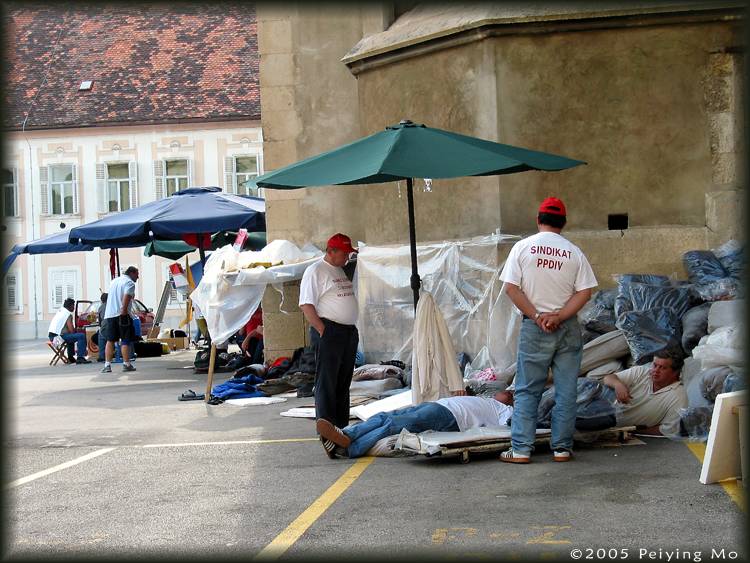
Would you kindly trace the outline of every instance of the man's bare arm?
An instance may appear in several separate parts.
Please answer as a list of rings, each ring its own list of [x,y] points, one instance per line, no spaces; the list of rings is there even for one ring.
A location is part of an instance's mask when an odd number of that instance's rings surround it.
[[[566,303],[560,310],[545,316],[544,323],[551,328],[557,328],[559,324],[576,315],[579,310],[588,302],[591,296],[592,290],[589,288],[574,293]]]
[[[311,304],[305,304],[299,306],[309,324],[322,336],[324,331],[325,327],[324,323],[318,315],[315,307]]]
[[[535,319],[537,313],[536,309],[517,285],[511,283],[505,282],[504,287],[508,296],[517,308],[526,316],[534,321],[541,328],[547,332],[552,332],[550,330],[541,324],[542,319]]]
[[[632,398],[626,385],[620,381],[615,373],[605,375],[601,382],[605,385],[615,390],[617,398],[620,403],[629,403]]]
[[[130,302],[133,300],[133,295],[127,294],[124,297],[123,302],[122,309],[121,307],[120,314],[121,316],[128,315]]]

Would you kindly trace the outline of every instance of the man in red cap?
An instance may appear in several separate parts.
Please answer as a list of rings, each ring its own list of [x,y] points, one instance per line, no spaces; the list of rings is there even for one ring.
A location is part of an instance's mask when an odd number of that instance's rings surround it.
[[[591,297],[591,289],[598,285],[590,265],[582,251],[560,234],[566,223],[566,210],[562,201],[550,196],[540,204],[537,219],[538,233],[521,240],[513,246],[500,276],[508,296],[523,315],[518,344],[517,365],[514,400],[515,404],[511,426],[511,448],[501,454],[500,461],[515,463],[528,463],[534,446],[537,420],[537,409],[551,366],[554,380],[555,402],[551,419],[552,434],[550,443],[555,461],[568,461],[571,457],[576,411],[577,378],[582,356],[582,337],[576,314]]]
[[[333,426],[342,428],[348,425],[350,398],[349,394],[358,342],[358,332],[355,325],[359,313],[353,286],[343,269],[352,254],[357,252],[348,236],[338,233],[328,239],[325,257],[306,269],[301,282],[299,305],[309,324],[311,344],[316,350],[316,373],[314,391],[318,434],[324,426],[329,429]],[[335,457],[334,450],[336,444],[329,440],[321,439],[330,457]]]

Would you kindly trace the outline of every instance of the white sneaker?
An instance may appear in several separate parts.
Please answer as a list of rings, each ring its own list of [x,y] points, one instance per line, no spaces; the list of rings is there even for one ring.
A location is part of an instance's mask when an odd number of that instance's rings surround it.
[[[559,462],[565,462],[570,461],[571,457],[571,453],[567,450],[553,450],[553,457],[554,461]]]
[[[508,449],[500,454],[499,459],[501,461],[511,463],[520,463],[525,464],[530,463],[530,455],[519,454],[518,452],[514,452],[512,449]]]
[[[105,365],[100,371],[100,373],[111,373],[112,371],[111,365]]]

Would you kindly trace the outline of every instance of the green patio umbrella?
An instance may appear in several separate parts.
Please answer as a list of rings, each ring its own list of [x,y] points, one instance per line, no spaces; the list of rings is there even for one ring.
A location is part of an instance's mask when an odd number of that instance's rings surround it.
[[[443,179],[470,176],[484,176],[516,173],[530,170],[557,171],[577,166],[586,162],[547,153],[521,148],[463,135],[402,120],[398,125],[388,126],[385,130],[332,150],[287,166],[256,178],[255,183],[258,187],[270,189],[294,189],[317,186],[379,183],[406,180],[412,272],[410,284],[414,294],[414,304],[416,308],[421,281],[417,270],[416,242],[413,195],[413,178]]]
[[[155,255],[174,260],[178,260],[187,254],[198,249],[180,240],[154,240],[147,243],[144,249],[144,255],[149,257]],[[248,232],[248,237],[243,247],[243,250],[260,250],[266,246],[266,231]],[[231,243],[233,243],[237,234],[236,232],[220,232],[211,236],[211,251]]]

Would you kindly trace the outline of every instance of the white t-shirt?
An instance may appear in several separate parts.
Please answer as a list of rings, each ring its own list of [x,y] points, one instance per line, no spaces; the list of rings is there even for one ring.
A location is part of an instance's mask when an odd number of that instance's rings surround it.
[[[320,260],[307,268],[304,273],[301,281],[299,305],[310,304],[314,306],[319,317],[328,319],[337,323],[348,325],[355,325],[358,315],[358,306],[352,283],[347,277],[342,268],[333,266],[322,258]]]
[[[506,426],[508,420],[512,417],[513,407],[500,402],[494,399],[474,396],[456,396],[439,399],[435,401],[449,410],[456,419],[460,431],[464,431],[472,428],[488,426]]]
[[[111,281],[105,312],[105,319],[119,316],[125,296],[128,295],[135,296],[135,283],[128,275],[123,275]],[[133,301],[131,300],[129,307],[129,312],[132,316]]]
[[[72,312],[68,310],[64,307],[61,307],[57,312],[53,318],[49,326],[48,333],[53,333],[59,335],[63,334],[63,331],[66,325],[68,318],[71,318]]]
[[[500,276],[502,281],[519,286],[525,295],[534,306],[538,312],[551,312],[561,309],[574,293],[586,289],[596,287],[598,284],[588,260],[579,248],[559,234],[552,232],[541,232],[514,243]]]

